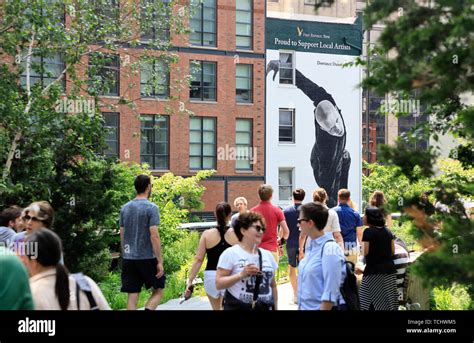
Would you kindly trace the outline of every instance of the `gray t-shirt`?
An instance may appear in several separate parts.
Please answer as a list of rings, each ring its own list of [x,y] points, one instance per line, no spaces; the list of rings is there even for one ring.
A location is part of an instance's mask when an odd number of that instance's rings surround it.
[[[160,225],[160,216],[158,206],[151,202],[145,199],[134,199],[123,206],[120,212],[120,226],[124,228],[123,255],[123,259],[139,260],[156,258],[154,253],[150,237],[150,226]]]
[[[14,230],[8,227],[0,226],[0,242],[3,243],[8,244],[12,241],[12,237],[16,234]]]

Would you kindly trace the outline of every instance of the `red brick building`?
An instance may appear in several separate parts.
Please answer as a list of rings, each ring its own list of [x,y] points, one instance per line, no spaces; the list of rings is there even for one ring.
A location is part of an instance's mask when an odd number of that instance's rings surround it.
[[[172,41],[179,56],[179,63],[170,70],[168,80],[162,79],[170,84],[190,73],[195,76],[191,89],[187,88],[179,91],[170,87],[169,91],[157,92],[151,96],[143,95],[144,81],[143,70],[134,74],[126,70],[123,54],[133,63],[142,55],[140,49],[122,49],[115,68],[120,71],[120,83],[113,95],[101,98],[105,102],[116,102],[116,98],[126,94],[128,98],[135,99],[135,109],[122,105],[112,112],[104,106],[107,124],[114,132],[108,137],[109,153],[117,156],[123,161],[148,162],[157,176],[171,170],[175,175],[187,176],[194,175],[199,169],[216,169],[214,176],[203,182],[206,189],[203,199],[205,206],[202,214],[210,215],[219,201],[228,201],[233,206],[234,197],[246,196],[250,207],[258,203],[257,187],[264,182],[264,127],[265,71],[264,46],[265,0],[205,0],[188,24],[196,30],[184,41],[172,36]],[[180,105],[169,100],[169,96],[179,96],[185,107],[194,113],[194,117],[184,114],[167,114],[166,105],[176,109]],[[253,159],[236,161],[231,150],[237,147],[257,154]],[[197,61],[201,66],[200,72],[192,72],[190,68],[191,61]]]

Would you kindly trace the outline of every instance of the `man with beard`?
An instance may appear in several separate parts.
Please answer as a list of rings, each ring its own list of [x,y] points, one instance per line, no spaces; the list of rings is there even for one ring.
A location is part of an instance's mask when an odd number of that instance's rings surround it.
[[[315,134],[315,143],[312,150],[310,160],[315,180],[319,187],[326,189],[328,195],[328,199],[327,203],[330,208],[337,205],[337,191],[342,188],[347,188],[349,171],[351,160],[349,152],[345,149],[346,143],[346,129],[341,112],[332,96],[323,87],[319,86],[307,78],[298,70],[296,71],[295,85],[307,96],[312,100],[315,107],[314,112]],[[270,71],[274,71],[273,80],[278,72],[280,64],[287,62],[274,60],[268,63],[266,74],[268,75]]]

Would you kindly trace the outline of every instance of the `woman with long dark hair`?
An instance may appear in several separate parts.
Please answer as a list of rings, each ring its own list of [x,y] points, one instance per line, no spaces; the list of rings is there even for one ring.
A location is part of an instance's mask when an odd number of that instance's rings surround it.
[[[386,209],[387,200],[385,197],[384,193],[381,191],[374,191],[369,201],[369,204],[380,209],[385,219],[385,226],[390,229],[392,225],[392,220],[391,215]]]
[[[98,286],[94,281],[86,276],[82,276],[84,281],[90,286],[90,294],[86,294],[76,283],[76,279],[70,275],[66,267],[61,262],[62,246],[60,238],[51,230],[43,228],[43,229],[35,231],[26,239],[26,265],[29,271],[30,277],[30,286],[36,310],[91,310],[91,304],[90,295],[99,310],[111,310]]]
[[[186,298],[191,296],[192,283],[201,267],[205,256],[207,256],[207,265],[204,274],[204,285],[206,293],[212,306],[213,310],[220,310],[222,306],[222,292],[216,289],[215,281],[217,265],[219,258],[223,251],[239,242],[233,230],[228,224],[231,217],[231,207],[227,202],[222,202],[216,205],[215,214],[217,221],[217,227],[207,230],[202,233],[196,254],[190,272],[185,293]]]
[[[365,210],[364,223],[369,227],[364,230],[362,239],[363,247],[363,251],[366,261],[364,272],[360,289],[360,296],[361,310],[398,310],[398,297],[396,283],[396,271],[393,256],[395,251],[394,240],[394,236],[385,225],[385,221],[382,210],[376,207],[370,206]]]

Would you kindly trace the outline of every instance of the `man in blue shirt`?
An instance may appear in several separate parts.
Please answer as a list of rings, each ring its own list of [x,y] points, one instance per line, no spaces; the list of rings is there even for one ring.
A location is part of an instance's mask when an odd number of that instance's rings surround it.
[[[312,239],[309,247],[304,259],[299,263],[298,278],[298,304],[300,310],[331,310],[336,306],[345,304],[342,296],[340,292],[340,288],[345,276],[345,261],[343,252],[340,246],[335,242],[331,233],[324,233],[324,228],[326,224],[328,216],[328,210],[325,206],[318,202],[306,203],[300,207],[298,222],[302,233],[307,235]]]
[[[288,207],[283,211],[285,218],[287,224],[289,229],[289,236],[286,242],[286,247],[289,264],[289,274],[290,282],[292,286],[294,294],[293,303],[296,303],[297,281],[296,269],[298,268],[299,242],[300,231],[299,229],[297,220],[299,215],[299,209],[305,197],[305,191],[300,188],[293,190],[293,200],[294,204]]]
[[[347,260],[356,264],[358,260],[358,246],[360,246],[362,241],[362,220],[360,214],[349,206],[350,196],[350,191],[347,189],[340,189],[338,193],[338,201],[339,205],[333,208],[338,215],[341,232],[344,242],[345,255]]]

